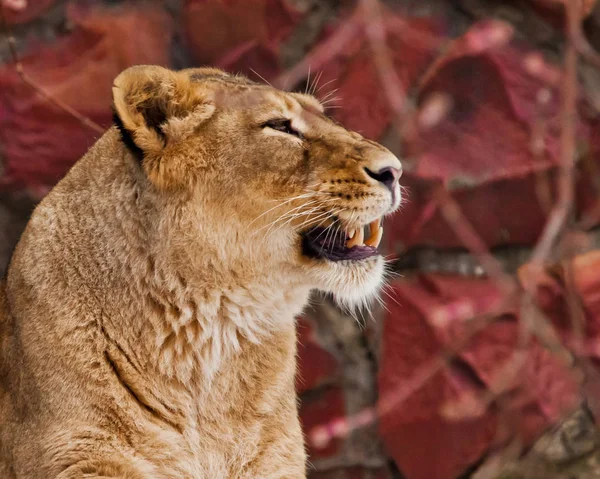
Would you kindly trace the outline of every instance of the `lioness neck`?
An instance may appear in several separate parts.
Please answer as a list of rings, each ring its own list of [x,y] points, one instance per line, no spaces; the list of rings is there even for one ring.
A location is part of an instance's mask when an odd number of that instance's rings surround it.
[[[63,283],[64,304],[70,304],[70,295],[86,291],[102,341],[111,357],[116,368],[123,361],[132,372],[157,374],[187,390],[194,389],[205,394],[215,385],[214,379],[227,372],[235,358],[252,363],[259,350],[265,368],[271,351],[273,361],[282,361],[279,344],[288,344],[286,353],[293,362],[293,341],[294,319],[307,301],[309,290],[290,279],[287,271],[274,270],[268,262],[241,267],[238,258],[229,264],[223,262],[223,253],[208,245],[200,245],[193,251],[186,251],[179,238],[165,226],[165,219],[154,210],[155,199],[145,190],[132,159],[121,145],[110,136],[117,132],[108,131],[105,141],[101,140],[42,203],[34,215],[15,258],[14,271],[36,271],[36,278],[19,277],[32,288],[43,289],[45,284]],[[69,314],[55,318],[66,331],[82,326]],[[61,251],[62,262],[58,265],[53,257]],[[35,268],[19,266],[18,263],[35,263]],[[43,236],[44,244],[35,243]],[[45,235],[35,234],[42,229]],[[236,259],[235,249],[230,255]],[[285,374],[294,374],[293,368]],[[88,186],[81,190],[82,182]]]

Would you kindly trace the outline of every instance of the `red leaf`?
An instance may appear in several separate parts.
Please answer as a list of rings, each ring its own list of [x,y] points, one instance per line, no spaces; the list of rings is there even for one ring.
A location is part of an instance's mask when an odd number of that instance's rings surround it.
[[[403,153],[410,161],[405,162],[407,173],[402,183],[409,188],[408,202],[404,212],[395,216],[390,223],[393,234],[387,236],[391,248],[407,248],[424,244],[441,248],[464,247],[432,198],[431,190],[441,184],[449,190],[468,220],[489,247],[507,244],[535,244],[545,224],[548,205],[540,199],[540,183],[548,186],[548,194],[552,202],[559,154],[560,102],[560,68],[541,62],[535,51],[517,42],[506,44],[507,35],[500,24],[484,22],[477,25],[453,44],[445,55],[432,67],[421,85],[419,100],[424,105],[435,94],[451,98],[452,107],[444,118],[434,126],[418,130],[415,135],[407,136]],[[577,174],[578,210],[589,210],[598,198],[598,190],[592,187],[590,174]],[[535,154],[532,148],[532,131],[539,128],[539,117],[543,117],[546,123],[543,148]],[[576,127],[580,139],[590,138],[591,125],[580,121]],[[594,224],[600,216],[600,209],[596,214]]]
[[[300,417],[304,431],[309,431],[316,427],[327,423],[337,417],[344,417],[346,413],[344,394],[343,388],[335,387],[330,387],[320,391],[316,394],[306,395],[301,398]],[[341,439],[335,438],[323,448],[311,448],[309,443],[309,457],[313,458],[330,457],[334,455],[339,451],[342,441]]]
[[[382,135],[393,119],[395,114],[389,105],[389,101],[382,86],[382,78],[374,62],[372,48],[364,29],[360,28],[358,33],[334,58],[329,58],[322,64],[311,63],[311,67],[314,72],[320,72],[320,84],[324,86],[323,91],[316,93],[321,98],[326,98],[326,93],[339,89],[331,96],[339,98],[333,103],[342,107],[332,111],[332,115],[350,129],[358,131],[366,137],[376,139]],[[434,57],[436,50],[441,45],[440,28],[436,22],[420,18],[408,18],[387,9],[383,11],[383,26],[390,56],[396,73],[405,90],[414,86],[417,79]],[[329,36],[336,34],[334,30],[328,32],[320,41],[325,42]],[[339,28],[343,28],[344,24],[340,22]]]
[[[331,381],[337,377],[339,372],[339,366],[337,360],[327,351],[320,345],[314,333],[314,327],[310,321],[301,317],[298,321],[298,364],[299,368],[297,376],[296,389],[300,394],[310,390],[315,389]]]
[[[280,44],[290,33],[301,17],[300,13],[292,9],[288,3],[282,0],[187,0],[184,7],[182,20],[187,40],[195,60],[201,64],[217,64],[232,70],[241,71],[250,75],[252,67],[269,81],[279,70],[278,62],[268,52],[277,52]],[[244,58],[242,52],[247,54],[250,48],[253,54]],[[266,61],[263,55],[267,55]],[[235,57],[233,61],[231,55]]]
[[[159,10],[123,8],[110,10],[94,10],[84,16],[79,12],[72,15],[81,17],[73,33],[51,45],[38,45],[34,52],[23,59],[24,71],[46,92],[103,126],[111,124],[111,89],[114,78],[125,68],[134,64],[168,64],[171,27],[165,13]],[[82,124],[78,120],[46,101],[20,80],[12,64],[0,68],[0,137],[5,157],[5,176],[1,179],[5,185],[34,189],[52,185],[63,176],[70,166],[82,156],[99,135]]]
[[[236,48],[231,51],[217,62],[217,66],[228,71],[244,73],[257,81],[262,81],[262,77],[268,81],[276,77],[280,72],[281,68],[279,62],[279,58],[276,49],[258,43],[254,40],[245,43]]]
[[[382,356],[379,375],[380,400],[387,402],[424,364],[435,359],[447,348],[459,348],[457,356],[380,422],[380,430],[385,444],[407,479],[451,479],[461,474],[499,440],[505,441],[515,434],[529,442],[546,427],[575,404],[578,398],[578,384],[562,364],[534,341],[528,342],[518,362],[519,328],[517,303],[503,303],[495,284],[489,280],[437,275],[397,282],[394,287],[400,304],[387,303],[389,311],[384,326]],[[500,318],[478,332],[465,344],[472,316],[492,313]],[[484,399],[493,392],[506,398],[501,406],[487,408]],[[446,308],[453,314],[438,315]],[[507,422],[506,417],[519,417],[513,422]],[[501,425],[507,426],[506,430],[497,428]],[[511,374],[506,376],[507,366]]]
[[[392,475],[386,467],[376,468],[368,468],[357,466],[349,467],[329,470],[325,471],[312,472],[308,475],[310,479],[392,479]]]
[[[571,265],[573,278],[573,284],[566,284],[565,273],[561,268],[554,272],[552,277],[554,282],[549,284],[545,275],[549,275],[549,271],[543,271],[537,275],[537,284],[527,272],[532,268],[528,265],[522,266],[518,273],[522,283],[528,280],[528,289],[534,293],[537,303],[547,317],[551,318],[566,344],[573,348],[578,355],[583,355],[595,360],[600,361],[600,277],[598,273],[600,266],[600,250],[595,251],[574,257]],[[582,318],[574,318],[565,298],[567,293],[576,295],[577,300],[581,302],[582,310]]]

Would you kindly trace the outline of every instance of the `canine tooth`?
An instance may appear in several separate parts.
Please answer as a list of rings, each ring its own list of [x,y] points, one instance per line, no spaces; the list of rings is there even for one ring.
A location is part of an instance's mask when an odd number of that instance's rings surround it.
[[[371,235],[365,243],[367,246],[371,246],[372,247],[377,248],[381,242],[383,234],[383,229],[384,228],[380,227],[378,229],[371,233]]]
[[[349,248],[351,248],[358,245],[363,245],[364,243],[364,229],[362,228],[357,228],[354,235],[351,239],[347,241],[346,246]]]
[[[347,236],[350,240],[351,239],[355,236],[356,231],[355,229],[351,229],[347,231]]]
[[[375,232],[379,230],[381,222],[380,218],[370,223],[370,235],[372,236]]]

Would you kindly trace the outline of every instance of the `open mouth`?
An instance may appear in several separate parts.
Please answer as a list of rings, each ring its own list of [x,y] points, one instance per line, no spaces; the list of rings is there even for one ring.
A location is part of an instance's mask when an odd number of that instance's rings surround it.
[[[368,236],[365,241],[365,228],[348,229],[344,230],[335,224],[327,227],[318,227],[312,228],[302,233],[302,240],[303,254],[309,257],[324,259],[331,261],[359,261],[379,255],[378,248],[383,235],[383,229],[380,218],[369,224],[368,229]]]

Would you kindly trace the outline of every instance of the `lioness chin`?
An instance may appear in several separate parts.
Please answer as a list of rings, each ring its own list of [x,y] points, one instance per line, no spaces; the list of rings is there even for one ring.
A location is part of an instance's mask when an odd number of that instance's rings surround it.
[[[388,150],[328,120],[319,102],[310,95],[283,92],[215,69],[193,69],[176,72],[153,66],[136,66],[117,76],[113,87],[115,123],[37,207],[13,256],[6,282],[0,289],[0,479],[95,478],[306,478],[304,449],[294,386],[296,345],[294,322],[313,289],[330,292],[344,305],[360,304],[376,294],[382,282],[384,263],[377,250],[383,231],[379,220],[399,207],[401,163]]]

